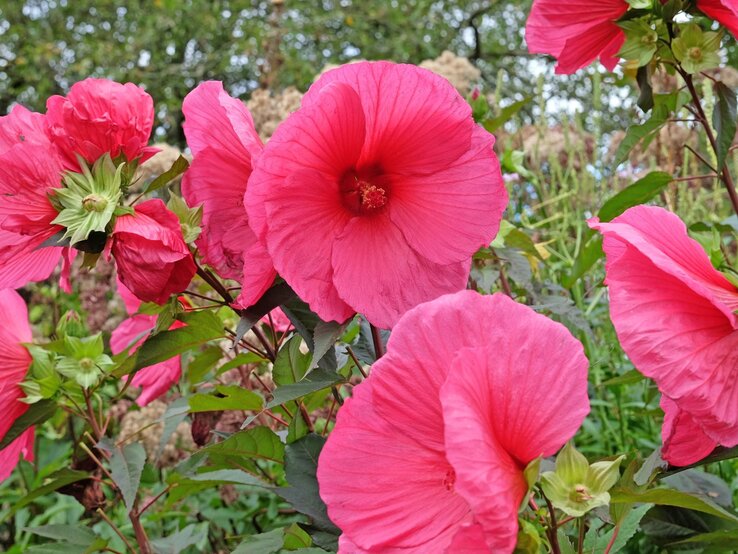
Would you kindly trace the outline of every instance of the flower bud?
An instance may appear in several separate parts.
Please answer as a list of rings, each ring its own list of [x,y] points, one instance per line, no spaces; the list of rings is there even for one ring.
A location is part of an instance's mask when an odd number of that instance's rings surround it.
[[[556,508],[560,509],[572,517],[579,517],[596,507],[607,505],[610,500],[609,491],[619,478],[619,466],[625,456],[621,456],[613,461],[603,461],[589,464],[587,460],[570,442],[565,445],[556,457],[556,468],[554,472],[545,472],[541,477],[541,485],[544,493]]]

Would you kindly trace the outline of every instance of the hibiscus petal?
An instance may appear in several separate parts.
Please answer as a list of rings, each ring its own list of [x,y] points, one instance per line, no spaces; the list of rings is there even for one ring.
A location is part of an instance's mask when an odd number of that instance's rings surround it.
[[[717,443],[705,434],[702,429],[689,414],[681,410],[675,402],[666,396],[661,396],[660,406],[664,412],[664,420],[662,430],[662,439],[663,445],[661,451],[662,458],[674,466],[686,466],[698,462],[715,449]]]
[[[276,186],[266,204],[269,220],[268,249],[277,271],[323,320],[346,321],[355,311],[340,298],[333,284],[333,271],[331,265],[331,255],[335,238],[344,228],[351,217],[339,204],[338,185],[317,172],[303,172],[291,176],[286,186]]]
[[[734,36],[738,38],[738,6],[734,1],[728,0],[697,0],[697,8],[709,17],[717,21],[731,32]]]
[[[688,412],[710,437],[726,446],[738,445],[738,381],[735,377],[738,366],[738,333],[733,312],[738,306],[738,291],[712,267],[704,250],[688,236],[684,224],[674,215],[660,208],[641,206],[629,210],[610,223],[590,223],[604,234],[603,247],[607,256],[606,279],[610,296],[610,314],[622,346],[638,370],[655,380],[660,390],[679,404],[680,408]]]
[[[15,104],[8,115],[0,117],[0,156],[15,145],[21,143],[42,145],[47,149],[51,150],[51,144],[45,132],[45,120],[44,115],[36,112],[32,112],[19,104]]]
[[[355,217],[349,222],[335,241],[332,254],[333,280],[339,295],[346,303],[364,315],[373,324],[382,328],[392,328],[402,314],[416,305],[447,293],[464,289],[469,275],[470,260],[444,265],[436,264],[417,254],[408,244],[398,227],[392,223],[386,213],[368,217]]]
[[[245,201],[250,225],[262,242],[266,242],[267,222],[266,204],[274,195],[274,188],[287,187],[278,194],[317,195],[320,199],[315,202],[326,203],[330,197],[333,210],[344,210],[337,184],[345,172],[356,164],[364,142],[365,122],[359,97],[350,87],[344,84],[337,83],[321,92],[320,102],[308,107],[304,107],[290,115],[277,129],[257,162],[248,184]],[[297,234],[303,234],[302,222],[298,216],[294,223]],[[321,177],[305,179],[308,174]],[[288,177],[292,178],[292,188],[287,181]],[[269,227],[274,223],[270,218]],[[279,215],[279,220],[287,217]],[[299,173],[304,178],[297,178]]]
[[[392,423],[396,419],[414,417],[411,411],[398,412],[390,421],[382,417],[373,409],[371,384],[366,382],[354,388],[354,396],[346,402],[339,412],[336,425],[320,455],[317,474],[321,496],[328,506],[329,517],[344,531],[350,540],[366,550],[386,551],[383,544],[398,548],[422,548],[416,552],[442,552],[450,542],[457,527],[468,519],[469,509],[467,503],[454,493],[449,486],[452,473],[442,453],[429,449],[422,443],[411,439]]]
[[[338,83],[347,83],[359,95],[366,122],[366,143],[359,166],[366,162],[380,165],[387,173],[418,174],[433,174],[459,159],[469,148],[473,122],[470,106],[445,79],[425,69],[416,66],[383,62],[360,62],[345,65],[325,73],[311,87],[303,98],[303,106],[312,106],[324,102],[319,98],[325,89]]]
[[[475,127],[471,149],[456,161],[443,170],[430,175],[405,177],[400,176],[392,180],[391,199],[388,206],[391,220],[403,233],[406,240],[418,254],[436,263],[447,264],[468,259],[470,253],[483,246],[488,246],[498,232],[501,218],[507,204],[508,196],[502,177],[498,160],[493,152],[494,137],[480,127]]]
[[[242,288],[237,300],[238,304],[243,308],[250,306],[257,302],[271,285],[277,274],[271,257],[266,249],[258,241],[249,227],[249,234],[243,240],[250,245],[243,251],[243,264],[241,284]]]
[[[34,457],[33,445],[34,441],[34,428],[29,428],[0,452],[0,482],[4,481],[12,472],[17,465],[21,457],[28,461],[33,461]]]

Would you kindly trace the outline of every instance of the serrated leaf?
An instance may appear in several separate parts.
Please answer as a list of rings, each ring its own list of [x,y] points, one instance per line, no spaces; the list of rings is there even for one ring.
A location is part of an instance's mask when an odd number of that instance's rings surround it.
[[[133,509],[141,478],[142,471],[146,458],[146,453],[143,447],[140,443],[131,443],[121,448],[118,447],[113,450],[110,461],[110,472],[112,477],[122,494],[126,507],[129,512]]]
[[[718,169],[722,170],[724,166],[738,128],[738,100],[736,96],[736,92],[720,81],[715,84],[716,105],[713,114],[713,125],[716,131],[717,149],[717,165]]]
[[[307,375],[299,382],[278,387],[273,392],[273,399],[267,404],[266,408],[271,408],[299,398],[311,393],[328,388],[344,381],[344,379],[340,374],[320,368],[317,368]]]
[[[620,551],[635,534],[638,530],[641,521],[645,515],[653,506],[653,504],[644,504],[631,510],[624,518],[622,522],[618,527],[618,533],[610,548],[609,553],[613,554]],[[592,526],[585,537],[584,546],[584,552],[604,552],[612,538],[615,529],[611,529],[607,532],[603,534],[598,533],[599,530]]]
[[[180,155],[168,170],[157,177],[145,188],[144,192],[149,193],[159,189],[167,185],[172,181],[184,173],[189,168],[189,161],[184,156]]]
[[[134,354],[124,353],[114,358],[121,363],[111,374],[117,377],[134,373],[141,369],[169,359],[199,346],[211,340],[222,338],[224,334],[221,320],[213,313],[209,311],[197,311],[181,314],[177,317],[187,325],[183,327],[162,332],[156,335],[149,337]]]
[[[334,345],[337,340],[342,336],[349,322],[340,323],[332,321],[330,322],[319,321],[316,325],[313,334],[313,341],[314,345],[313,354],[313,359],[316,364],[325,356]]]
[[[263,406],[263,400],[261,396],[252,390],[246,389],[237,385],[215,385],[215,393],[206,394],[204,393],[198,393],[190,397],[188,401],[191,413],[214,411],[236,410],[240,411],[261,410]]]
[[[88,547],[98,538],[92,531],[85,527],[78,525],[64,525],[58,524],[56,525],[47,525],[35,527],[26,527],[24,530],[35,535],[46,538],[63,541],[76,546]]]
[[[285,474],[289,487],[280,488],[275,491],[300,512],[312,518],[313,525],[319,529],[336,535],[340,534],[340,530],[332,523],[327,514],[327,509],[319,494],[316,474],[318,459],[326,439],[315,434],[309,434],[302,439],[287,446],[285,450]]]
[[[283,282],[269,288],[262,297],[253,305],[241,312],[241,318],[237,326],[236,335],[237,342],[255,325],[266,315],[274,309],[298,296],[296,294],[287,283]]]

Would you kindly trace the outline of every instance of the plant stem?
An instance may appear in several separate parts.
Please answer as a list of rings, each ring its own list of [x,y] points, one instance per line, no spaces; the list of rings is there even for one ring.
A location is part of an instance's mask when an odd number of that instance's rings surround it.
[[[385,350],[384,346],[382,342],[381,334],[379,329],[373,325],[370,325],[371,329],[371,333],[375,352],[375,357],[377,361],[385,354]]]
[[[547,532],[551,546],[551,554],[561,554],[560,546],[558,542],[558,526],[554,507],[550,501],[543,492],[542,490],[538,490],[546,503],[549,513],[550,524]]]
[[[603,553],[604,554],[609,554],[617,538],[619,532],[620,526],[616,525],[613,530],[613,533],[611,538]]]
[[[578,554],[582,554],[584,551],[584,542],[586,526],[585,525],[585,517],[580,517],[578,521],[578,541],[577,550]]]
[[[104,521],[106,521],[108,524],[124,543],[129,550],[135,554],[136,550],[133,546],[125,536],[118,528],[114,523],[105,513],[100,507],[96,511]]]
[[[703,108],[700,97],[694,85],[692,76],[677,65],[677,70],[684,80],[693,102],[695,108],[697,112],[697,118],[705,130],[710,145],[716,155],[718,152],[718,145],[710,123]],[[726,160],[721,168],[717,168],[717,172],[725,186],[731,201],[735,213],[738,214],[738,194]]]

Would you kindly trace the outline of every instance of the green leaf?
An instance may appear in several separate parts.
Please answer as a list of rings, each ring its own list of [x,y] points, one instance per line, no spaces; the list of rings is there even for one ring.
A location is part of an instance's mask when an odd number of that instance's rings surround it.
[[[625,385],[631,385],[642,381],[646,378],[641,373],[636,370],[630,370],[625,373],[602,382],[602,385],[606,386]]]
[[[604,203],[598,214],[599,221],[608,222],[625,212],[629,208],[647,202],[660,194],[673,179],[670,174],[663,172],[652,172],[636,182],[617,193],[617,194]]]
[[[239,340],[255,325],[266,315],[275,308],[293,299],[298,298],[296,294],[287,283],[283,282],[269,288],[262,297],[253,305],[241,312],[241,318],[237,327],[237,340]]]
[[[297,551],[304,552],[304,550],[312,545],[312,541],[308,533],[295,523],[284,529],[284,549],[291,551]]]
[[[622,522],[618,527],[618,534],[609,551],[612,554],[619,551],[625,547],[627,543],[637,532],[641,521],[645,515],[653,506],[653,504],[644,504],[631,510],[625,517]],[[607,533],[600,535],[597,528],[592,526],[585,537],[584,546],[584,552],[604,552],[614,533],[614,529],[610,529]]]
[[[579,252],[569,273],[563,276],[562,283],[563,287],[571,288],[574,284],[580,278],[603,256],[602,243],[602,236],[591,233],[589,238],[580,249]]]
[[[81,471],[73,470],[65,468],[50,475],[47,483],[33,490],[14,503],[7,514],[4,515],[5,519],[12,517],[17,511],[34,501],[35,499],[46,495],[70,484],[89,479],[88,473]]]
[[[337,340],[342,336],[349,322],[340,323],[332,321],[330,322],[319,321],[316,325],[313,334],[314,349],[313,350],[313,359],[316,364],[323,358],[334,345]]]
[[[232,554],[272,554],[281,550],[284,544],[284,534],[283,529],[275,529],[271,531],[251,536],[246,539],[234,550]]]
[[[64,541],[72,545],[86,547],[94,543],[97,537],[92,531],[85,527],[77,525],[47,525],[35,527],[27,527],[24,530],[38,536],[56,540]]]
[[[309,369],[311,364],[312,356],[308,354],[304,354],[299,350],[303,340],[299,335],[295,335],[280,349],[274,362],[272,373],[273,380],[278,386],[296,383],[304,377]]]
[[[722,82],[717,82],[715,85],[716,103],[713,115],[713,123],[717,136],[717,167],[722,170],[725,164],[729,150],[735,137],[738,126],[738,101],[735,91],[730,88]]]
[[[203,522],[196,524],[191,524],[180,530],[166,537],[155,539],[151,541],[152,548],[155,554],[179,554],[185,551],[190,547],[197,546],[207,540],[208,530],[208,522]]]
[[[57,405],[55,401],[49,399],[45,399],[32,404],[20,417],[15,420],[0,442],[0,451],[5,448],[29,428],[42,423],[52,417],[55,413],[57,409]]]
[[[312,518],[314,526],[319,529],[336,535],[340,534],[340,530],[332,523],[327,514],[327,509],[319,494],[316,474],[319,455],[325,443],[325,439],[315,434],[309,434],[300,440],[288,445],[285,450],[285,474],[289,487],[278,488],[276,492],[291,504],[300,512]]]
[[[224,333],[222,323],[218,316],[209,311],[198,311],[181,314],[180,318],[187,326],[162,332],[154,336],[148,338],[134,354],[124,353],[115,358],[121,363],[111,374],[117,377],[134,373],[142,368],[150,366],[169,359],[201,345],[211,340],[222,338]]]
[[[281,463],[284,458],[284,445],[276,434],[270,429],[266,427],[255,427],[250,429],[237,432],[225,440],[205,447],[200,452],[207,455],[214,468],[221,469],[244,469],[244,462],[251,460],[266,460]],[[252,465],[247,465],[248,469],[252,469]]]
[[[344,379],[340,374],[320,368],[317,368],[310,373],[297,383],[284,385],[277,388],[273,391],[273,399],[267,404],[266,408],[271,408],[299,398],[311,393],[328,388],[344,381]]]
[[[223,352],[219,346],[212,346],[205,349],[204,351],[197,354],[187,367],[187,373],[190,383],[195,384],[200,383],[207,374],[223,356]]]
[[[294,298],[282,306],[282,310],[289,319],[297,331],[302,337],[311,352],[315,352],[314,334],[316,329],[322,320],[316,314],[310,310],[309,306],[298,298]],[[319,367],[328,370],[336,371],[337,367],[337,362],[334,350],[328,349],[325,354],[319,359],[313,359]]]
[[[670,545],[702,545],[714,547],[726,547],[725,552],[732,552],[738,542],[738,529],[731,530],[725,529],[711,532],[698,534],[685,539],[670,543]]]
[[[493,118],[490,118],[483,122],[483,126],[487,131],[492,133],[511,119],[523,108],[532,101],[533,97],[529,96],[525,98],[501,109],[499,115]]]
[[[167,185],[172,181],[184,173],[189,168],[189,161],[184,156],[180,155],[170,168],[165,172],[150,182],[143,192],[148,193],[159,189]]]
[[[124,500],[127,510],[130,512],[133,508],[140,483],[141,475],[146,458],[146,453],[143,447],[140,443],[131,443],[122,448],[118,447],[113,450],[110,462],[112,478],[120,490]]]
[[[236,410],[240,411],[261,410],[263,406],[263,400],[261,396],[252,390],[246,389],[237,385],[215,385],[216,394],[197,393],[189,398],[189,405],[191,413],[214,411]]]
[[[708,514],[737,523],[738,523],[738,517],[708,500],[694,496],[690,494],[672,489],[661,488],[657,488],[640,492],[621,489],[616,489],[611,492],[611,503],[615,504],[622,503],[650,503],[658,505],[680,507]]]
[[[302,438],[308,434],[309,429],[303,417],[298,414],[296,414],[289,423],[286,441],[289,444],[294,442]]]

